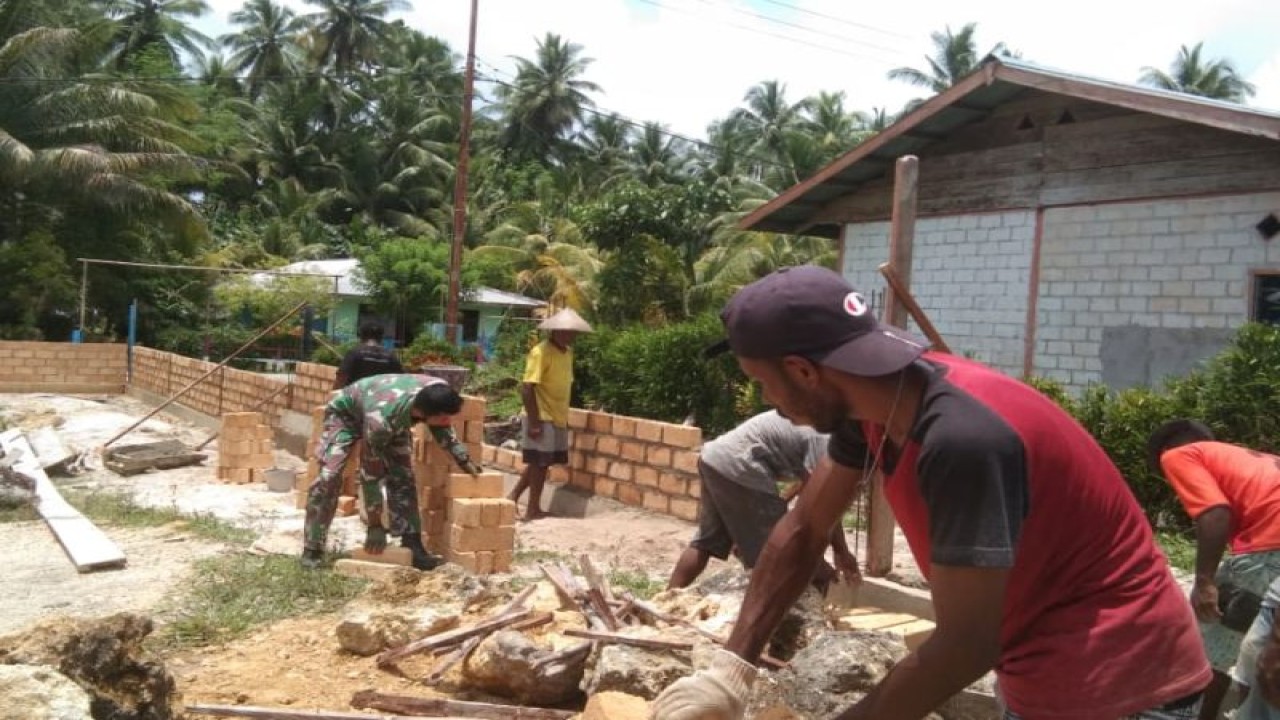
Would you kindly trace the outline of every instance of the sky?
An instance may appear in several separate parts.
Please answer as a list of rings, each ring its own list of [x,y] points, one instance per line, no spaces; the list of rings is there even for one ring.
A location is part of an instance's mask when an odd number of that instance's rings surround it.
[[[707,126],[739,106],[749,87],[769,79],[782,82],[792,103],[821,91],[844,91],[848,109],[886,108],[891,114],[927,91],[885,78],[888,70],[902,66],[926,68],[924,57],[932,51],[929,33],[976,22],[978,47],[983,53],[998,41],[1021,54],[1023,60],[1062,70],[1122,82],[1134,83],[1145,65],[1166,69],[1182,46],[1204,41],[1204,56],[1231,60],[1241,75],[1258,87],[1252,105],[1280,112],[1280,3],[1275,0],[1218,0],[1193,4],[1185,0],[1072,0],[1054,3],[1002,0],[918,0],[869,3],[846,0],[479,0],[476,71],[510,81],[515,66],[511,56],[534,57],[537,40],[550,32],[581,46],[592,61],[584,78],[601,86],[596,107],[640,122],[657,120],[676,134],[705,139]],[[425,33],[445,39],[460,55],[466,51],[470,0],[412,0],[413,10],[395,15]],[[243,0],[207,0],[214,11],[195,26],[213,37],[232,30],[226,18]],[[300,0],[282,0],[302,13],[315,10]]]

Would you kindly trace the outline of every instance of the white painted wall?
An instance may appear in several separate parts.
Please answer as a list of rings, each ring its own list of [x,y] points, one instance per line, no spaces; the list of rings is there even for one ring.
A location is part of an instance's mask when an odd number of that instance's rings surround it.
[[[1116,328],[1146,333],[1153,343],[1162,337],[1179,339],[1163,351],[1181,356],[1167,366],[1169,372],[1181,372],[1221,349],[1225,337],[1248,320],[1251,269],[1280,269],[1280,238],[1264,242],[1254,226],[1270,212],[1280,212],[1280,193],[1255,194],[1046,209],[1044,222],[1035,357],[1036,372],[1077,387],[1104,380],[1104,358],[1118,366],[1106,368],[1109,379],[1132,376],[1132,369],[1119,364],[1147,362],[1147,382],[1160,380],[1162,359],[1130,354]],[[1113,347],[1103,348],[1110,328]]]
[[[1023,342],[1030,277],[1029,273],[1034,227],[1034,213],[1029,210],[917,219],[913,252],[911,292],[955,353],[972,357],[1011,374],[1021,374],[1023,365]],[[847,224],[843,274],[857,289],[880,298],[885,286],[877,267],[888,259],[889,222]]]
[[[1105,380],[1118,386],[1155,382],[1169,373],[1180,373],[1220,349],[1232,330],[1248,320],[1249,272],[1260,269],[1280,270],[1280,238],[1265,242],[1253,227],[1269,212],[1280,213],[1280,192],[1045,209],[1038,293],[1035,373],[1059,380],[1075,390]],[[954,350],[1018,376],[1023,370],[1023,344],[1035,223],[1033,210],[923,218],[917,221],[911,286],[915,297]],[[847,224],[844,239],[844,274],[855,287],[879,299],[885,285],[876,270],[888,257],[889,222]]]

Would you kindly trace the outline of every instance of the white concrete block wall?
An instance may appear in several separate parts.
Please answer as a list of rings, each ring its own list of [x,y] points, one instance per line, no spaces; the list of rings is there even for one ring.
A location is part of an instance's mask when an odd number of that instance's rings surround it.
[[[1165,200],[1047,209],[1044,216],[1035,355],[1035,374],[1051,377],[1077,389],[1102,380],[1101,343],[1105,327],[1186,328],[1235,328],[1248,320],[1251,270],[1280,268],[1280,239],[1265,242],[1253,227],[1269,212],[1280,212],[1280,192],[1247,195]]]
[[[955,353],[964,354],[1016,375],[1022,373],[1031,252],[1034,235],[1034,211],[1009,212],[922,218],[917,220],[913,250],[912,293]],[[877,267],[888,259],[889,222],[848,224],[845,234],[844,275],[857,289],[879,298],[885,286]]]

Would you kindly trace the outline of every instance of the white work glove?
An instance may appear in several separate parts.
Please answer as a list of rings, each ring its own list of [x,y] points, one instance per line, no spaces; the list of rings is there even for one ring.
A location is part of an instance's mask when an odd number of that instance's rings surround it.
[[[717,649],[708,668],[673,683],[663,691],[653,704],[651,716],[653,720],[742,720],[746,700],[757,673],[757,669],[731,652],[723,649]]]

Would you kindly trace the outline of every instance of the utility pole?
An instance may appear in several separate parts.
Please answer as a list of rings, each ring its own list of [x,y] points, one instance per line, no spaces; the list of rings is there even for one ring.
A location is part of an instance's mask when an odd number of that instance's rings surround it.
[[[472,116],[478,0],[471,0],[471,10],[468,48],[465,67],[459,148],[454,192],[453,231],[448,282],[448,291],[445,321],[446,339],[450,344],[458,345],[458,311],[462,251],[466,228],[469,152]]]

